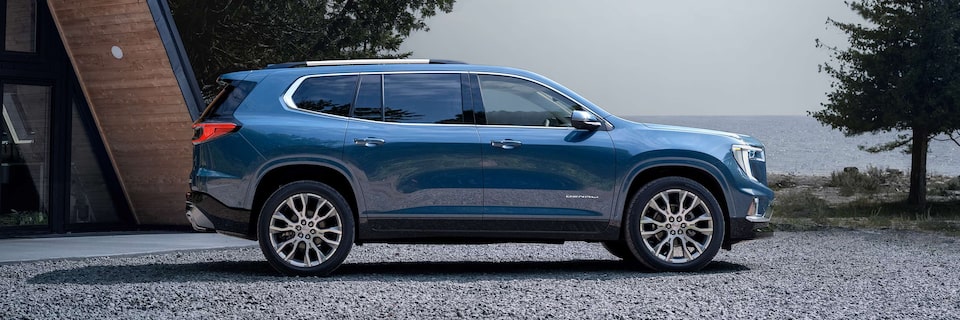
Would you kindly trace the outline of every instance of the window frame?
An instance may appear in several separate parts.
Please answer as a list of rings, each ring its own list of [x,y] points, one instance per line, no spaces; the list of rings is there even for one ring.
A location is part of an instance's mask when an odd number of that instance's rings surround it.
[[[384,124],[410,126],[473,126],[477,125],[475,100],[472,80],[470,80],[470,73],[463,71],[431,70],[421,71],[393,71],[371,72],[347,72],[323,74],[309,74],[298,77],[286,90],[280,99],[285,109],[312,115],[356,121],[374,122]],[[349,117],[302,109],[296,106],[292,96],[300,87],[305,80],[312,78],[349,75],[358,77],[358,81],[363,75],[394,75],[396,74],[460,74],[461,106],[464,118],[464,123],[417,123],[387,122],[382,120],[372,120],[353,117],[353,108],[356,106],[360,85],[355,88],[354,97]],[[385,95],[381,94],[381,104],[383,108]],[[383,92],[383,86],[384,82],[381,77],[381,93]]]
[[[382,99],[381,104],[384,117],[382,121],[387,123],[410,124],[441,124],[460,125],[467,124],[474,125],[473,120],[468,124],[466,117],[467,98],[464,94],[464,86],[465,86],[463,74],[462,72],[440,72],[422,71],[424,72],[400,73],[383,73],[381,80],[381,97]],[[413,75],[411,74],[422,75],[440,75],[459,74],[458,80],[460,89],[457,90],[460,96],[460,111],[459,115],[463,118],[463,123],[450,123],[428,122],[409,122],[387,121],[386,117],[386,113],[388,109],[388,102],[387,98],[388,94],[387,89],[387,82],[388,76],[394,76]]]
[[[361,74],[355,73],[338,73],[334,74],[314,75],[300,77],[287,89],[281,97],[281,99],[286,109],[290,109],[311,114],[328,116],[333,117],[352,118],[353,109],[356,102],[360,87],[360,82]],[[299,107],[296,103],[293,97],[302,86],[305,81],[313,78],[326,77],[335,77],[337,76],[351,76],[356,78],[355,80],[354,89],[350,103],[350,107],[346,115],[341,115],[306,109]]]
[[[502,76],[530,82],[539,85],[552,91],[556,94],[580,105],[583,111],[589,112],[591,114],[604,124],[597,130],[606,131],[612,129],[612,126],[598,114],[592,110],[584,103],[543,82],[527,77],[512,74],[493,72],[470,72],[471,89],[474,97],[474,107],[477,125],[487,127],[531,128],[535,128],[557,130],[579,130],[571,126],[566,126],[562,127],[556,126],[532,126],[516,125],[494,124],[488,124],[486,120],[486,110],[483,104],[482,88],[480,87],[479,76],[481,75]]]
[[[7,0],[0,0],[0,41],[3,45],[0,49],[0,56],[4,61],[11,62],[15,61],[30,64],[40,64],[41,60],[53,61],[59,58],[55,56],[57,50],[55,40],[59,43],[59,39],[52,39],[47,34],[59,34],[50,15],[46,1],[38,0],[35,3],[34,36],[34,52],[7,51],[5,46],[6,38],[6,12]],[[42,63],[40,67],[46,67],[44,65],[49,63]]]

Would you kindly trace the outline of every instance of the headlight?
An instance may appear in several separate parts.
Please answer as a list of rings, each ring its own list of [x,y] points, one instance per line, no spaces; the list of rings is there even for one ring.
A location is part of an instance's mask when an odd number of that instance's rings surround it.
[[[761,148],[745,145],[732,145],[732,151],[733,155],[740,168],[745,172],[748,177],[756,181],[757,179],[754,175],[750,162],[753,161],[765,162],[764,150]]]

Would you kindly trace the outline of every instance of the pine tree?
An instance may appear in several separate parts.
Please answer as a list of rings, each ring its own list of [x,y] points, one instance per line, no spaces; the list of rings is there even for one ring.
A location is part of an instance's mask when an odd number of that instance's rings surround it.
[[[926,199],[926,182],[928,146],[931,139],[956,138],[950,135],[960,129],[960,31],[960,0],[862,0],[846,3],[850,8],[865,19],[866,24],[848,23],[828,19],[827,23],[849,35],[849,48],[830,47],[817,40],[817,45],[832,50],[832,60],[821,65],[820,70],[833,78],[827,102],[822,104],[824,109],[810,114],[820,122],[849,136],[870,133],[897,131],[904,132],[894,141],[864,149],[873,153],[901,149],[912,156],[908,203],[924,207]]]

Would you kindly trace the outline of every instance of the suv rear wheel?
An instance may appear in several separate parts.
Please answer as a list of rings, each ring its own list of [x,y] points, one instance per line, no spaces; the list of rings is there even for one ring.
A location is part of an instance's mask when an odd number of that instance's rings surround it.
[[[270,265],[277,270],[288,275],[321,276],[327,275],[336,269],[347,257],[354,241],[354,226],[353,215],[342,196],[334,189],[323,183],[312,181],[297,181],[281,187],[268,198],[260,212],[257,231],[260,247]]]
[[[640,189],[635,195],[627,211],[627,221],[625,225],[625,242],[631,253],[644,265],[657,271],[697,271],[707,265],[717,253],[724,239],[724,222],[723,213],[716,199],[705,187],[691,179],[679,177],[666,177],[652,181]]]

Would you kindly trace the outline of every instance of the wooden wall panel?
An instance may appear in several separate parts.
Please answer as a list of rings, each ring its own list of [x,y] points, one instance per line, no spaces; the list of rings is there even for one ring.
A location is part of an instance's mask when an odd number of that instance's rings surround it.
[[[161,39],[147,3],[141,0],[47,0],[88,102],[134,214],[139,224],[181,225],[188,224],[183,214],[183,203],[191,161],[191,119]],[[116,59],[110,51],[113,46],[119,46],[123,52],[123,59]]]

